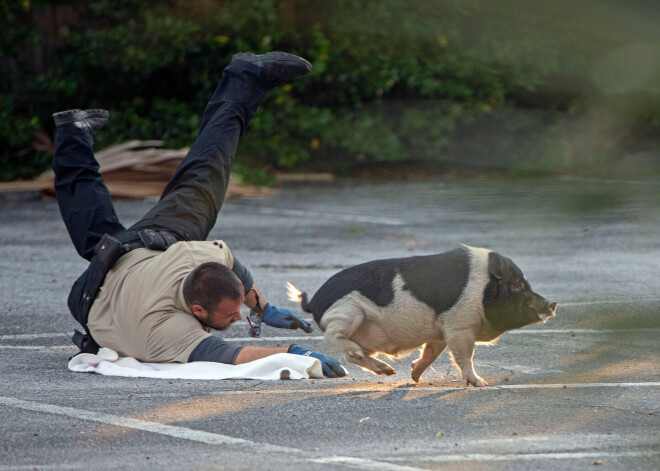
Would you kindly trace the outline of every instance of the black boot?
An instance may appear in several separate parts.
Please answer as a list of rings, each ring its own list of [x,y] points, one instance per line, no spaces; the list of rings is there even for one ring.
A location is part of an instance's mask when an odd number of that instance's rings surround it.
[[[241,136],[248,123],[266,97],[269,90],[294,78],[305,75],[311,71],[312,65],[307,61],[292,54],[281,52],[270,52],[263,55],[255,55],[251,53],[241,53],[234,55],[231,61],[224,70],[220,81],[203,114],[200,129],[201,134],[210,120],[221,107],[231,102],[238,103],[245,107],[245,115],[241,115],[242,127]]]
[[[293,54],[282,52],[269,52],[262,55],[255,55],[251,53],[240,53],[233,56],[232,63],[243,61],[248,62],[263,69],[262,75],[262,79],[269,88],[273,88],[297,77],[308,74],[312,69],[312,65],[304,59]]]
[[[99,109],[84,110],[76,109],[55,113],[52,115],[56,126],[59,127],[65,126],[71,124],[76,127],[87,130],[92,135],[98,130],[107,124],[109,116],[108,111]]]

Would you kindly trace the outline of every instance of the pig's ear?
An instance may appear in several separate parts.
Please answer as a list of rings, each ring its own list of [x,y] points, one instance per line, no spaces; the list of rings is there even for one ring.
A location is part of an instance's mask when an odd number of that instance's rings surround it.
[[[491,278],[500,281],[504,275],[504,271],[505,259],[499,254],[495,252],[489,252],[489,271]]]

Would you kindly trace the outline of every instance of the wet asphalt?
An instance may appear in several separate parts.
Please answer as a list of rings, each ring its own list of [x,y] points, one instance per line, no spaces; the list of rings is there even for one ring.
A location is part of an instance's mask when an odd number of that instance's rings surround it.
[[[462,244],[490,248],[512,258],[522,268],[535,291],[558,303],[557,316],[544,324],[530,326],[504,335],[495,346],[477,346],[475,370],[491,384],[488,388],[465,387],[446,352],[415,385],[409,377],[411,357],[388,360],[398,373],[382,378],[345,363],[349,376],[339,379],[287,381],[179,381],[121,378],[69,372],[66,361],[74,351],[68,337],[76,326],[65,305],[69,287],[85,266],[69,241],[55,202],[31,193],[0,193],[0,470],[157,469],[388,470],[427,469],[656,469],[660,468],[660,186],[657,179],[616,180],[562,177],[542,179],[436,179],[424,181],[387,181],[347,180],[285,184],[274,198],[228,200],[210,237],[224,239],[250,271],[270,303],[301,312],[287,300],[284,286],[287,280],[311,294],[336,271],[367,260],[442,252]],[[260,340],[247,339],[247,326],[241,322],[222,334],[227,339],[252,345],[301,345],[340,358],[323,344],[318,327],[310,334],[266,328]],[[124,224],[130,224],[150,208],[154,200],[120,200],[115,204]]]

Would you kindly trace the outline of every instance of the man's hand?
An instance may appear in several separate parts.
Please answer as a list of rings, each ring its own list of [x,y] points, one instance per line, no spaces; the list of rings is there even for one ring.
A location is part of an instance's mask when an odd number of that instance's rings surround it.
[[[308,333],[312,332],[312,326],[307,322],[287,309],[278,308],[268,303],[263,311],[263,322],[268,325],[279,328],[295,329],[300,328]]]
[[[295,344],[294,344],[289,347],[288,353],[305,356],[309,356],[317,359],[321,361],[322,369],[325,376],[332,378],[345,376],[346,372],[339,362],[320,353],[311,351],[303,348]]]

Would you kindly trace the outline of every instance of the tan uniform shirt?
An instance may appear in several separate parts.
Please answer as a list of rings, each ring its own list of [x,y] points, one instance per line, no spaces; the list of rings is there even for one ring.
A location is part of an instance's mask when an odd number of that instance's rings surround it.
[[[183,281],[195,267],[205,262],[214,261],[233,268],[234,258],[226,243],[219,241],[196,241],[176,243],[163,252],[150,250],[145,248],[136,249],[121,257],[106,277],[89,313],[88,326],[92,335],[100,346],[112,348],[122,356],[131,356],[145,362],[187,362],[190,355],[200,342],[211,335],[194,316],[186,304],[183,294]]]

